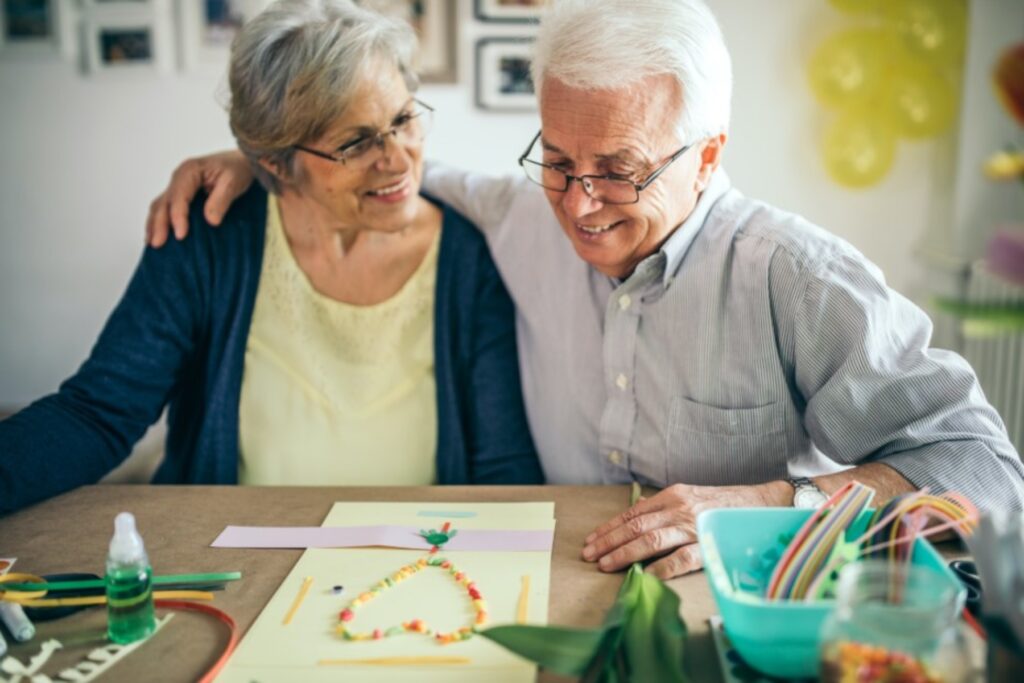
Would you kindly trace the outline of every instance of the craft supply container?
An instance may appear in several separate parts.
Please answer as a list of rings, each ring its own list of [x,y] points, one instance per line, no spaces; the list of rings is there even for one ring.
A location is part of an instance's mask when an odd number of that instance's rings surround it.
[[[823,625],[820,638],[820,679],[825,683],[852,681],[867,683],[896,680],[951,683],[962,683],[970,679],[971,671],[967,646],[957,627],[960,612],[963,607],[963,594],[948,583],[943,575],[923,565],[898,565],[879,560],[857,562],[844,568],[840,574],[835,607]]]
[[[765,586],[772,567],[761,560],[768,553],[780,553],[786,547],[782,539],[797,533],[813,511],[789,508],[712,509],[701,514],[697,521],[699,543],[709,584],[722,618],[726,634],[739,654],[748,664],[766,674],[781,677],[817,678],[819,671],[819,634],[826,619],[836,604],[836,600],[794,601],[786,600],[770,601],[763,598],[763,586],[759,589],[745,584],[744,577],[750,575],[752,565],[761,561]],[[956,594],[961,605],[966,592],[940,555],[926,539],[917,539],[912,552],[911,564],[929,568],[941,576],[943,584]],[[852,541],[864,532],[874,511],[866,509],[850,528],[848,538]]]

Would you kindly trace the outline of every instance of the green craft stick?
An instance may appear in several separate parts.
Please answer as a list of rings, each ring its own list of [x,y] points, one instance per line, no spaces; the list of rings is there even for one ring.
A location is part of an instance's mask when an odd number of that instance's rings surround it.
[[[101,579],[93,580],[68,581],[41,583],[20,583],[0,584],[0,590],[25,591],[29,592],[43,590],[52,591],[75,590],[101,588],[105,587],[105,581]],[[180,584],[201,584],[220,583],[241,579],[241,572],[232,572],[197,574],[188,574],[157,576],[153,578],[153,585]]]
[[[189,574],[158,576],[154,578],[153,583],[159,585],[173,583],[187,583],[191,584],[200,583],[218,583],[236,580],[242,578],[242,574],[238,570],[233,572],[229,572],[198,574]]]

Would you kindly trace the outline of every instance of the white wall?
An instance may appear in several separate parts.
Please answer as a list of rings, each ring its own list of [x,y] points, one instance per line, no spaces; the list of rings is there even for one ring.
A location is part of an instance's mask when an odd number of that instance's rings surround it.
[[[71,64],[1,61],[0,66],[0,406],[17,406],[55,388],[81,362],[129,276],[142,247],[143,223],[149,200],[162,188],[175,164],[186,156],[231,145],[225,114],[214,99],[220,78],[214,73],[171,74],[160,78],[92,79],[79,76]],[[914,245],[942,215],[948,215],[954,167],[940,144],[904,145],[889,179],[869,191],[846,191],[826,179],[817,155],[821,114],[805,87],[803,66],[809,49],[835,19],[824,0],[711,0],[734,55],[736,78],[735,114],[725,162],[734,182],[746,192],[799,212],[845,237],[882,266],[895,288],[910,291],[917,277],[911,261]],[[473,24],[469,0],[460,0],[460,85],[424,87],[422,97],[437,107],[436,129],[430,140],[430,155],[483,172],[514,172],[517,155],[538,126],[536,114],[487,114],[473,108],[472,79],[473,40],[479,36],[529,33],[531,27]]]

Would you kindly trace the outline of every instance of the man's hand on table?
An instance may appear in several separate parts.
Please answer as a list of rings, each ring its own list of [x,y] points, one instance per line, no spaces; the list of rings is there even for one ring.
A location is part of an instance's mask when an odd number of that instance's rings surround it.
[[[702,568],[696,534],[696,517],[704,510],[728,507],[754,507],[787,506],[792,505],[793,487],[782,480],[754,486],[697,486],[675,484],[648,498],[642,499],[629,509],[599,527],[586,538],[582,556],[586,561],[597,562],[600,570],[610,572],[621,570],[634,562],[656,557],[661,557],[647,567],[648,571],[664,581]]]

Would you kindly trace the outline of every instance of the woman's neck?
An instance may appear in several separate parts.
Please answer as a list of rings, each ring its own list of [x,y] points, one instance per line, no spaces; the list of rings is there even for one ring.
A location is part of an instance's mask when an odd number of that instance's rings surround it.
[[[374,230],[372,226],[348,225],[337,220],[307,199],[298,195],[286,193],[278,196],[279,213],[287,242],[295,260],[317,291],[331,298],[356,305],[368,305],[378,303],[394,295],[417,269],[441,226],[442,214],[439,208],[422,198],[417,198],[417,210],[411,223],[403,229],[385,232]]]
[[[342,259],[368,245],[385,246],[387,242],[398,241],[407,232],[410,226],[398,231],[385,233],[372,230],[372,226],[365,226],[354,222],[347,223],[338,219],[317,203],[291,190],[287,190],[278,195],[277,200],[283,229],[294,252],[314,252],[331,259]]]

